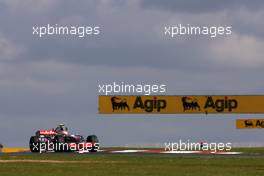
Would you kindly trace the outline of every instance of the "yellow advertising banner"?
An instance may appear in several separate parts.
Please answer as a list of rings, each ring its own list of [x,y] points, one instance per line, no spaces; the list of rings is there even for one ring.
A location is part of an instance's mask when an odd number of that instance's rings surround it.
[[[128,114],[132,113],[142,113],[146,114],[153,113],[171,114],[198,113],[260,113],[264,113],[264,95],[228,95],[206,96],[199,95],[177,96],[143,96],[127,95],[129,96],[118,95],[108,96],[100,95],[98,98],[98,105],[99,113],[113,114],[124,113]]]
[[[236,128],[240,129],[255,128],[264,128],[264,119],[237,119],[236,122]]]

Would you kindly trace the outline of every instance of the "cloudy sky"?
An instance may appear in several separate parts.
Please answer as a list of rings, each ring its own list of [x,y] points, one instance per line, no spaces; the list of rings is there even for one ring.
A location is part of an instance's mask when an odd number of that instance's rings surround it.
[[[235,118],[264,118],[260,115],[210,115],[206,116],[176,115],[98,115],[97,107],[98,84],[123,81],[128,83],[167,84],[167,94],[173,95],[190,94],[264,94],[264,83],[263,79],[264,69],[264,0],[204,0],[187,2],[183,0],[83,0],[78,1],[64,0],[23,0],[0,0],[0,142],[10,147],[23,147],[28,145],[29,138],[38,129],[51,128],[62,122],[66,123],[71,131],[85,135],[92,134],[97,134],[103,146],[148,145],[153,145],[181,140],[204,141],[210,141],[254,144],[263,141],[263,130],[235,130]],[[92,26],[96,25],[101,27],[99,36],[82,38],[62,36],[51,36],[40,38],[32,35],[32,26],[42,26],[48,24]],[[172,39],[164,35],[164,26],[181,24],[216,26],[232,26],[232,35],[213,38],[205,36],[184,36]]]

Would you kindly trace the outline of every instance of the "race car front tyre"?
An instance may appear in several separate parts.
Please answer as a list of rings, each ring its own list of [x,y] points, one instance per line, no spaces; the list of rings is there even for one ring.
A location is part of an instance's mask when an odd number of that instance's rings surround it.
[[[40,150],[40,143],[37,136],[31,136],[29,143],[29,147],[31,152],[39,152]]]

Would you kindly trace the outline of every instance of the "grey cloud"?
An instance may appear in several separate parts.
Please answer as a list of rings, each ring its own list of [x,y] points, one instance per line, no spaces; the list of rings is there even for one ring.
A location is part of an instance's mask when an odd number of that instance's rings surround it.
[[[234,19],[233,21],[225,16],[221,18],[221,14],[212,14],[205,16],[197,17],[190,15],[180,14],[173,16],[163,13],[158,13],[154,10],[150,12],[146,12],[135,4],[123,3],[115,3],[111,1],[106,1],[107,3],[100,1],[88,1],[82,2],[83,6],[80,7],[67,1],[63,3],[55,3],[56,7],[67,8],[70,14],[64,14],[65,11],[59,11],[55,8],[49,9],[46,14],[42,14],[43,12],[32,17],[28,15],[29,18],[21,18],[20,30],[20,34],[16,34],[10,27],[16,28],[18,17],[11,14],[10,21],[11,26],[4,26],[3,30],[10,38],[27,47],[31,51],[24,55],[20,55],[19,60],[48,60],[54,60],[77,64],[94,65],[131,66],[168,67],[172,67],[185,70],[194,69],[203,71],[208,69],[208,63],[212,67],[218,68],[219,63],[212,61],[211,55],[208,55],[208,49],[210,38],[206,40],[201,37],[183,38],[181,43],[176,39],[164,39],[163,32],[164,24],[176,24],[178,19],[185,22],[207,23],[224,24],[227,19],[227,24],[235,24],[233,28],[235,32],[243,34],[248,33],[259,36],[264,33],[253,26],[249,28],[245,28],[238,22]],[[78,23],[83,25],[92,24],[97,24],[102,26],[102,34],[99,38],[95,37],[84,39],[61,37],[49,37],[41,39],[31,35],[31,29],[32,25],[40,25],[49,23],[54,24],[59,22],[70,25]],[[251,15],[247,15],[247,23],[250,22]],[[16,13],[18,14],[23,13],[23,9]],[[260,14],[255,20],[262,18]],[[81,20],[78,22],[74,21],[77,19]],[[217,42],[217,38],[213,41]]]
[[[141,3],[142,6],[148,8],[154,8],[167,10],[175,12],[197,13],[205,13],[219,11],[228,9],[241,8],[241,7],[250,9],[251,10],[255,10],[262,9],[264,5],[264,2],[261,0],[224,0],[220,1],[216,0],[200,0],[192,1],[178,0],[174,1],[168,0],[142,0]]]

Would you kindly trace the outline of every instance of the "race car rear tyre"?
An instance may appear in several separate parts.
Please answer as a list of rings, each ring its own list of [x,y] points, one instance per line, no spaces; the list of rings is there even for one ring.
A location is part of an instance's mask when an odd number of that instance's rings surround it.
[[[95,135],[89,135],[86,140],[86,142],[93,142],[91,143],[99,142],[98,137]]]
[[[93,145],[90,151],[91,152],[97,152],[97,151],[99,148],[99,141],[97,136],[95,135],[89,135],[86,140],[86,142],[94,144]],[[96,143],[96,147],[95,145]]]
[[[29,143],[29,147],[31,152],[39,152],[40,150],[40,143],[37,136],[31,136]]]

